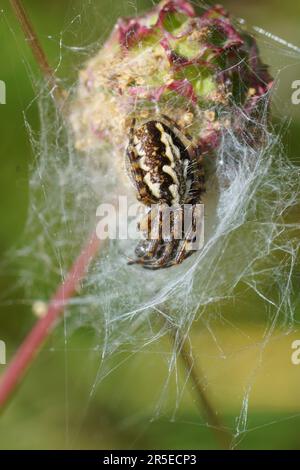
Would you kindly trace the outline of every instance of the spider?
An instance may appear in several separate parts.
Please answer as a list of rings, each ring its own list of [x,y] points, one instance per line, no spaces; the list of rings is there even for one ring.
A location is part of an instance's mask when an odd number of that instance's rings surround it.
[[[195,205],[201,203],[201,195],[204,191],[204,176],[203,161],[199,147],[193,141],[192,137],[184,132],[173,120],[163,114],[159,119],[148,121],[136,128],[136,118],[132,119],[129,136],[129,143],[126,151],[127,169],[137,193],[137,199],[150,208],[145,217],[138,226],[139,230],[146,234],[146,238],[139,242],[135,250],[137,258],[129,261],[129,264],[139,264],[148,269],[155,269],[166,268],[181,263],[196,250],[190,249],[189,233],[195,226]],[[181,237],[175,237],[175,228],[178,217],[183,220],[187,203],[192,209],[192,222],[189,230],[182,231]],[[162,223],[165,210],[172,207],[177,209],[170,211],[170,233],[167,238],[162,235]],[[157,237],[149,236],[150,226],[154,221]]]

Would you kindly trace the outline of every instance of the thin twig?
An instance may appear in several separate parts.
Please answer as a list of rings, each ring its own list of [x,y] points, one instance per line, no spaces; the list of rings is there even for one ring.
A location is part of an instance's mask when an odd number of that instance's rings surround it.
[[[198,400],[198,404],[201,412],[204,412],[207,421],[210,427],[221,447],[225,449],[230,449],[233,438],[231,434],[223,424],[209,398],[207,392],[202,386],[203,378],[202,380],[203,375],[199,365],[197,364],[189,341],[181,333],[178,328],[171,327],[171,337],[174,345],[182,361],[189,378],[193,384]]]
[[[22,4],[19,0],[10,0],[10,3],[21,26],[25,36],[26,40],[30,47],[43,76],[48,82],[51,94],[52,94],[57,104],[61,105],[65,98],[66,94],[64,89],[62,89],[58,83],[58,81],[54,71],[50,65],[45,54],[37,35],[25,10]]]
[[[13,392],[37,354],[40,348],[56,325],[58,319],[70,299],[75,294],[80,282],[85,276],[91,262],[97,254],[100,246],[100,241],[94,232],[90,239],[73,265],[66,278],[60,286],[50,302],[47,309],[46,315],[37,322],[24,341],[11,361],[1,379],[0,386],[0,408],[3,407],[11,396]]]

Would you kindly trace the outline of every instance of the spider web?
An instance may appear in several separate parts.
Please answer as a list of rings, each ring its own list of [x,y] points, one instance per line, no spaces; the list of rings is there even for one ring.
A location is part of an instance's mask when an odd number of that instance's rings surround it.
[[[298,331],[296,312],[298,289],[296,278],[299,246],[299,217],[300,171],[287,156],[281,138],[289,125],[290,107],[282,103],[280,88],[285,72],[299,63],[300,49],[256,27],[247,26],[255,35],[275,77],[275,89],[264,100],[263,116],[254,125],[259,126],[264,144],[257,149],[252,147],[245,135],[238,135],[230,128],[225,130],[207,184],[205,246],[201,251],[173,270],[141,271],[140,266],[127,266],[127,255],[135,247],[132,241],[113,241],[99,253],[77,295],[69,301],[63,318],[65,367],[66,436],[70,419],[69,403],[71,392],[69,387],[68,356],[70,337],[81,327],[92,327],[96,332],[96,349],[93,353],[99,365],[89,390],[91,395],[86,401],[80,420],[83,427],[86,414],[96,392],[100,393],[107,377],[123,367],[132,355],[162,357],[165,365],[164,374],[160,370],[162,387],[158,396],[152,399],[150,417],[155,419],[162,416],[180,422],[179,409],[186,401],[186,390],[189,386],[188,375],[184,376],[178,365],[179,338],[174,347],[167,347],[168,337],[174,328],[191,341],[196,361],[206,370],[200,381],[218,405],[218,411],[222,414],[223,405],[235,410],[235,418],[226,424],[233,434],[232,449],[251,431],[251,399],[263,370],[273,375],[276,370],[276,359],[267,367],[265,357],[274,344]],[[13,252],[20,262],[19,279],[26,292],[25,302],[47,301],[64,276],[94,227],[98,203],[115,201],[118,194],[126,194],[133,203],[136,197],[123,176],[123,169],[111,163],[119,161],[118,150],[105,145],[82,154],[74,149],[74,137],[64,118],[55,109],[46,87],[40,85],[36,99],[29,107],[39,105],[41,127],[38,133],[34,132],[25,114],[25,121],[35,157],[30,179],[30,199],[28,219],[22,247]],[[64,69],[72,69],[62,83],[74,96],[77,89],[77,74],[87,59],[97,53],[118,17],[137,14],[144,5],[137,2],[116,2],[112,5],[109,22],[95,2],[84,1],[77,13],[71,10],[61,35],[47,39],[55,43],[59,52],[55,69],[59,76]],[[246,360],[246,366],[235,383],[229,384],[232,369],[240,360]],[[267,124],[267,110],[270,98],[278,122],[272,130]],[[206,420],[196,419],[188,425],[209,426]],[[221,382],[226,399],[224,403],[217,389]],[[252,334],[245,325],[243,315],[252,328],[259,326]],[[228,331],[236,341],[233,347],[228,343]],[[139,412],[131,417],[132,421],[141,419]],[[275,423],[271,421],[260,424],[261,428]],[[82,361],[90,361],[88,354],[82,356]],[[286,350],[288,362],[291,350]]]

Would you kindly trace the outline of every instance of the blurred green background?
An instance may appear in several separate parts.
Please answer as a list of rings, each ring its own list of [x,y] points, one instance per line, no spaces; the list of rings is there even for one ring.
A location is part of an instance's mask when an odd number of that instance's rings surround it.
[[[177,408],[176,403],[176,382],[172,379],[159,413],[157,413],[167,375],[170,346],[166,338],[143,353],[120,352],[115,359],[115,369],[97,388],[94,394],[90,394],[100,360],[95,332],[82,328],[72,335],[65,348],[62,324],[46,344],[9,406],[0,417],[0,448],[79,448],[97,448],[202,449],[219,448],[197,407],[195,390],[188,384]],[[7,84],[7,105],[0,105],[0,149],[1,161],[0,184],[0,244],[1,256],[0,339],[6,340],[8,361],[35,321],[30,305],[17,301],[25,295],[18,287],[18,272],[13,266],[7,267],[4,254],[18,242],[26,221],[28,205],[28,174],[33,155],[24,123],[24,112],[33,129],[39,130],[39,120],[32,78],[40,75],[7,0],[2,0],[0,14],[0,32],[1,50],[0,79]],[[266,326],[265,304],[246,291],[240,291],[237,300],[221,304],[212,312],[210,326],[216,337],[215,342],[207,325],[196,324],[192,337],[195,353],[203,370],[204,383],[209,382],[209,395],[228,426],[235,427],[251,374],[258,362],[262,336]],[[300,367],[291,364],[291,343],[299,337],[299,301],[295,324],[288,334],[276,332],[266,348],[261,367],[256,371],[250,399],[247,429],[239,441],[239,448],[260,449],[300,449]],[[119,16],[132,15],[152,5],[150,0],[121,1],[117,0],[53,0],[49,2],[26,0],[25,5],[49,58],[50,63],[57,66],[61,51],[64,56],[58,72],[67,87],[76,77],[78,65],[86,59],[85,48],[94,42],[106,37]],[[262,40],[263,60],[272,66],[273,71],[281,70],[274,106],[275,119],[290,118],[290,127],[284,138],[289,157],[298,165],[300,161],[300,106],[291,106],[291,85],[293,80],[300,80],[300,55],[289,56],[281,45],[267,46]],[[256,25],[300,47],[300,3],[296,0],[258,0],[244,1],[224,0],[223,5],[236,16],[244,18],[249,25]],[[300,272],[297,268],[294,276],[295,300],[299,299]],[[76,54],[69,52],[76,46],[83,48]],[[218,310],[227,321],[220,321]],[[6,366],[0,366],[0,375]],[[60,49],[61,36],[64,46]]]

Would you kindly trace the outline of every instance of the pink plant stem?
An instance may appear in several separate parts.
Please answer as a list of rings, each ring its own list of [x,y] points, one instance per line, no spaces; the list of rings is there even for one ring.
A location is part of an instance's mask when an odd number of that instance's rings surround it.
[[[95,258],[100,246],[100,241],[94,232],[88,242],[79,255],[65,279],[60,285],[48,305],[46,315],[38,321],[25,339],[8,366],[1,378],[0,385],[0,409],[5,405],[24,375],[37,354],[42,345],[54,328],[60,315],[63,313],[64,309],[71,297],[75,294],[80,282],[85,276],[91,261]],[[20,0],[10,0],[11,5],[21,26],[32,52],[43,75],[47,81],[57,103],[62,102],[66,95],[65,91],[59,87],[57,79],[53,70],[48,61],[37,35],[36,34],[28,16]]]
[[[5,371],[0,383],[0,407],[2,408],[11,396],[13,392],[35,357],[40,348],[54,328],[59,317],[63,313],[64,308],[79,286],[80,281],[85,277],[91,262],[96,256],[100,246],[100,241],[94,232],[88,242],[74,263],[66,277],[57,290],[50,302],[45,316],[39,320],[30,332],[18,350]]]

